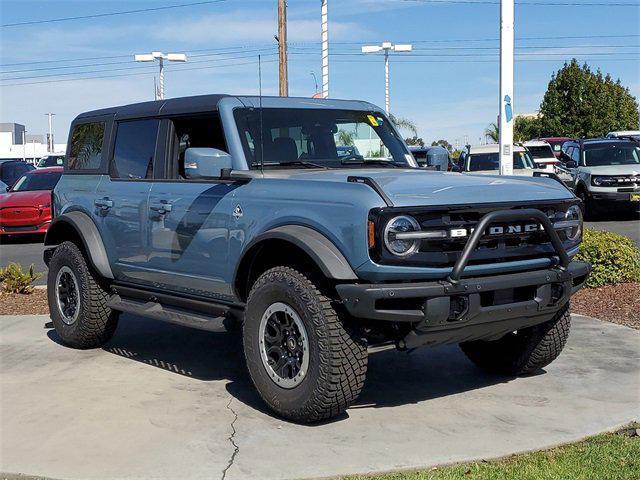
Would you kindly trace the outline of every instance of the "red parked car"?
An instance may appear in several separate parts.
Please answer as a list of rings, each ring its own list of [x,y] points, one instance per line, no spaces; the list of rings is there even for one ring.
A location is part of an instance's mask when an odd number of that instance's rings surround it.
[[[561,152],[562,145],[565,141],[572,140],[568,137],[548,137],[544,138],[539,138],[536,140],[546,141],[552,148],[555,156],[559,159],[561,155],[562,151]]]
[[[0,236],[23,234],[30,234],[45,233],[51,221],[52,214],[51,209],[51,193],[63,173],[63,167],[52,167],[33,170],[21,176],[6,193],[0,193]]]

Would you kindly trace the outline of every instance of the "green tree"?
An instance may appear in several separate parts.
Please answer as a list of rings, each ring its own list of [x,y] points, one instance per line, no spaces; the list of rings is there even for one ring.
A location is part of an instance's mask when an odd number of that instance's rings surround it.
[[[425,144],[423,139],[419,137],[415,136],[411,137],[409,137],[405,139],[405,143],[410,146],[417,146],[424,147]]]
[[[342,146],[350,146],[354,145],[354,133],[352,132],[348,132],[344,130],[339,130],[338,135],[338,141],[341,147]]]
[[[535,138],[540,137],[540,117],[525,117],[517,116],[514,121],[514,141],[519,142],[526,141]]]
[[[493,122],[489,124],[487,128],[485,128],[484,135],[490,138],[495,143],[499,142],[499,127],[497,123]]]
[[[431,146],[440,146],[448,150],[448,152],[452,152],[453,148],[453,147],[447,140],[441,139],[431,143]]]
[[[397,128],[408,131],[414,135],[412,136],[417,136],[418,134],[417,128],[414,122],[406,118],[397,117],[390,113],[390,118],[391,120]]]
[[[631,95],[628,89],[621,84],[620,80],[614,81],[609,74],[603,76],[599,69],[594,73],[587,64],[580,66],[575,58],[553,74],[540,107],[540,112],[538,136],[598,137],[604,135],[609,131],[638,129],[638,104],[636,98]]]

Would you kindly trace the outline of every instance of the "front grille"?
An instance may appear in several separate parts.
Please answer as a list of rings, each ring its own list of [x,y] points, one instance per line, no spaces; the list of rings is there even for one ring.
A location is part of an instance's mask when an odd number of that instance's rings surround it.
[[[377,263],[413,266],[422,266],[439,268],[452,267],[460,256],[474,228],[484,215],[492,211],[525,208],[537,208],[551,218],[565,211],[575,200],[544,204],[460,206],[446,208],[403,210],[414,217],[424,231],[446,231],[450,234],[445,238],[422,240],[418,252],[407,258],[399,259],[384,249],[371,253]],[[468,265],[488,264],[555,256],[555,252],[546,233],[535,221],[523,222],[497,223],[490,226],[494,233],[487,232],[481,239],[477,249],[473,252]],[[381,223],[385,225],[387,220],[399,214],[396,210],[382,213]],[[576,244],[568,242],[563,231],[557,231],[566,249]],[[462,236],[452,236],[452,231],[465,232]]]

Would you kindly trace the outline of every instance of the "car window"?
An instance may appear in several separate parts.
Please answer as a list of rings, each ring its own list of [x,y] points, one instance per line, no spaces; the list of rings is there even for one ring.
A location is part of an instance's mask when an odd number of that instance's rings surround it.
[[[38,173],[23,175],[15,184],[12,189],[13,192],[22,191],[30,191],[53,190],[60,178],[63,172],[48,172],[46,173]]]
[[[11,161],[9,162],[5,162],[0,165],[0,178],[3,182],[9,186],[13,185],[18,178],[25,173],[29,171],[34,169],[34,167],[24,162],[18,161]]]
[[[578,164],[579,164],[580,156],[580,148],[576,147],[575,146],[572,150],[571,155],[570,155],[572,160]]]
[[[173,150],[170,156],[170,160],[168,178],[174,179],[185,180],[186,178],[184,163],[185,161],[185,153],[188,148],[214,148],[227,152],[227,148],[222,127],[220,118],[218,114],[206,114],[208,115],[182,116],[170,119],[173,127]]]
[[[526,146],[531,155],[534,159],[543,158],[550,158],[554,157],[553,151],[549,145],[542,146]]]
[[[594,148],[587,148],[585,151],[585,162],[586,166],[598,166],[621,165],[640,165],[640,147],[629,142],[624,144],[611,144],[599,145]]]
[[[70,155],[68,161],[68,168],[71,170],[94,170],[99,168],[101,164],[102,152],[105,129],[105,122],[90,123],[80,124],[75,127],[72,134]]]
[[[126,179],[138,179],[153,178],[153,163],[155,154],[159,123],[158,119],[145,119],[118,123],[113,158],[110,171],[112,177]]]

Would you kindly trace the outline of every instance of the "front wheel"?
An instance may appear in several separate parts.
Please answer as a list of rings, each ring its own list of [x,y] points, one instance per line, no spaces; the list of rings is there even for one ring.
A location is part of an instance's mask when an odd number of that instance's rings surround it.
[[[99,347],[108,341],[113,335],[117,326],[118,314],[107,307],[108,293],[101,284],[98,276],[87,263],[81,250],[72,242],[66,241],[56,248],[49,263],[49,267],[47,287],[49,310],[56,331],[63,342],[69,346],[81,349]]]
[[[480,340],[462,343],[459,346],[469,359],[478,366],[490,372],[511,375],[521,375],[533,372],[546,366],[557,358],[565,346],[570,328],[570,319],[569,306],[567,305],[550,321],[510,333],[495,341],[486,341]]]
[[[363,386],[367,368],[367,343],[344,323],[333,307],[330,300],[304,275],[296,270],[286,267],[275,267],[263,273],[254,284],[248,297],[243,329],[244,350],[248,369],[253,382],[260,395],[270,408],[283,417],[299,422],[312,422],[333,417],[343,412],[358,396]]]

